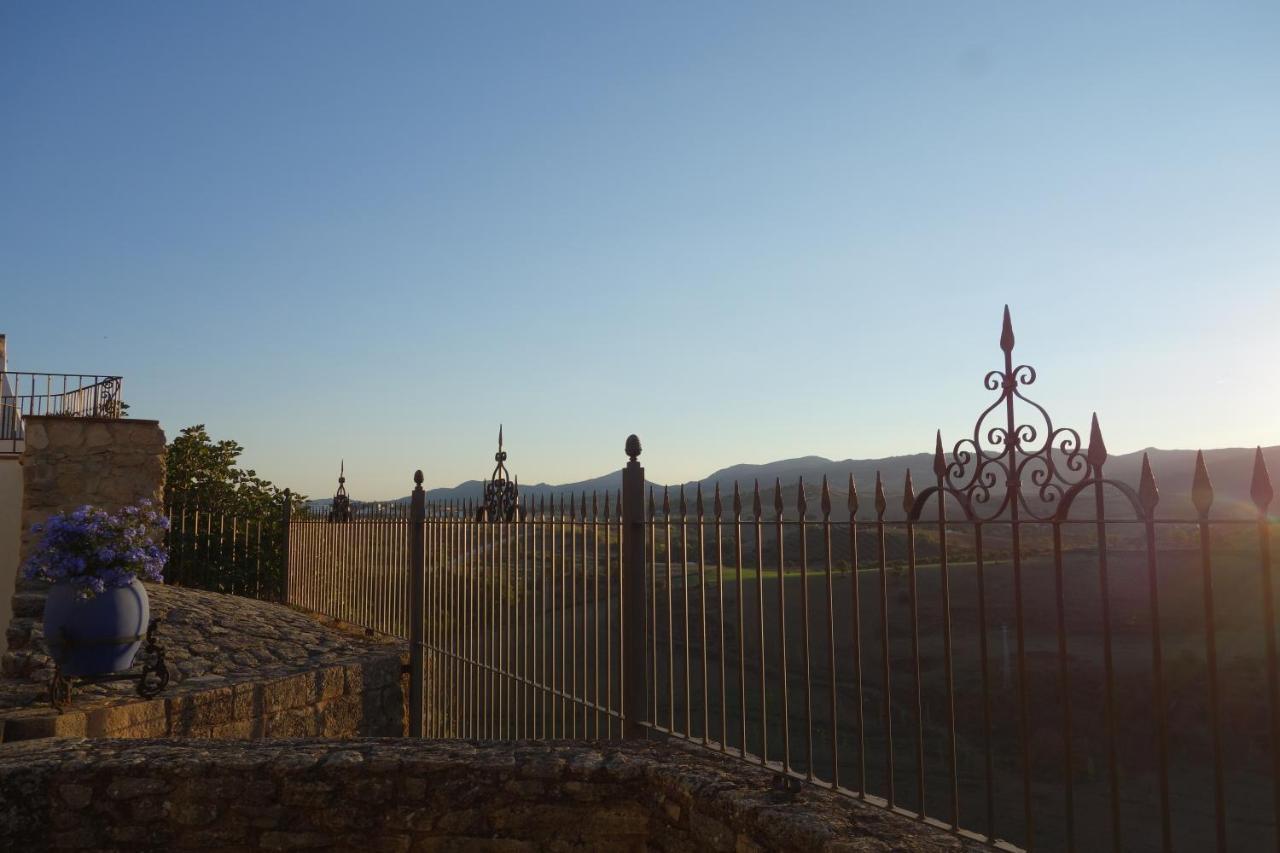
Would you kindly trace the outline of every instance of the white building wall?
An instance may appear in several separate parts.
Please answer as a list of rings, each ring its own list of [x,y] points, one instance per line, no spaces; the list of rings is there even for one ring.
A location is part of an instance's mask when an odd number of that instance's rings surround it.
[[[23,473],[17,455],[0,455],[0,650],[7,646],[4,637],[12,616],[11,605],[18,570],[23,486]]]

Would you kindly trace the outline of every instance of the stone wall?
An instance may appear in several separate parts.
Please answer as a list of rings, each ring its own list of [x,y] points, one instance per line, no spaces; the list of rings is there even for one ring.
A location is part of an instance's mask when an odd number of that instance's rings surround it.
[[[321,850],[405,851],[665,850],[756,851],[760,850],[927,853],[989,849],[919,821],[812,786],[795,793],[775,789],[775,773],[694,747],[675,744],[491,743],[408,740],[261,743],[69,741],[0,746],[0,848],[15,850]]]
[[[24,480],[22,553],[24,557],[31,541],[30,527],[55,512],[87,504],[113,509],[147,498],[162,504],[165,472],[165,436],[157,421],[147,420],[46,416],[24,417],[26,440],[21,460]]]

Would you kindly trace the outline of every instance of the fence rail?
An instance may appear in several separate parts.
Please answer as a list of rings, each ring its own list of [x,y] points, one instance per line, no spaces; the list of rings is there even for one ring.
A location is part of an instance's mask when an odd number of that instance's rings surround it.
[[[1012,361],[1013,337],[1007,314],[1001,341],[1006,363],[985,381],[999,396],[948,454],[938,436],[929,481],[918,491],[909,474],[891,503],[886,482],[719,484],[645,493],[638,440],[629,439],[622,494],[529,500],[491,520],[483,503],[427,508],[420,475],[408,516],[336,523],[296,519],[289,527],[289,601],[410,640],[414,658],[413,731],[440,738],[674,737],[983,839],[1031,850],[1280,850],[1280,698],[1271,549],[1273,489],[1261,449],[1250,473],[1251,518],[1212,518],[1215,493],[1203,455],[1197,456],[1189,490],[1192,513],[1157,518],[1161,500],[1148,458],[1135,484],[1113,478],[1096,418],[1085,441],[1023,395],[1036,373]]]

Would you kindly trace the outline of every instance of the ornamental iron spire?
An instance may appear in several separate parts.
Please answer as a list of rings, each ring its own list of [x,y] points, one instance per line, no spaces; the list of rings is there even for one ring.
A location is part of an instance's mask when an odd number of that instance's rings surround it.
[[[518,486],[517,482],[511,479],[505,466],[507,454],[503,447],[504,443],[503,428],[500,424],[497,451],[494,456],[496,465],[484,487],[484,502],[476,516],[495,522],[508,522],[516,519],[519,505]]]
[[[352,520],[352,510],[349,497],[345,487],[345,460],[340,460],[340,474],[338,480],[338,486],[332,501],[328,518],[328,522],[348,522]]]
[[[1095,416],[1087,451],[1076,429],[1055,426],[1048,411],[1026,395],[1025,389],[1036,381],[1037,373],[1031,365],[1017,363],[1013,357],[1015,338],[1009,307],[1004,306],[999,343],[1003,356],[1003,367],[987,372],[983,382],[985,389],[999,394],[977,418],[971,435],[955,443],[948,461],[941,451],[940,436],[934,454],[934,472],[940,482],[937,487],[957,498],[969,521],[985,521],[1004,517],[1050,520],[1070,490],[1092,476],[1099,476],[1107,454]]]

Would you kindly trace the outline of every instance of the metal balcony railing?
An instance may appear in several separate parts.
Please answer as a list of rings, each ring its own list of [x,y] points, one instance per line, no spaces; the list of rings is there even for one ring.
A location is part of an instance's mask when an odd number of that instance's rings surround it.
[[[16,453],[22,450],[25,438],[24,418],[31,416],[48,415],[75,417],[119,418],[124,413],[121,392],[123,378],[118,376],[0,371],[0,453]]]

